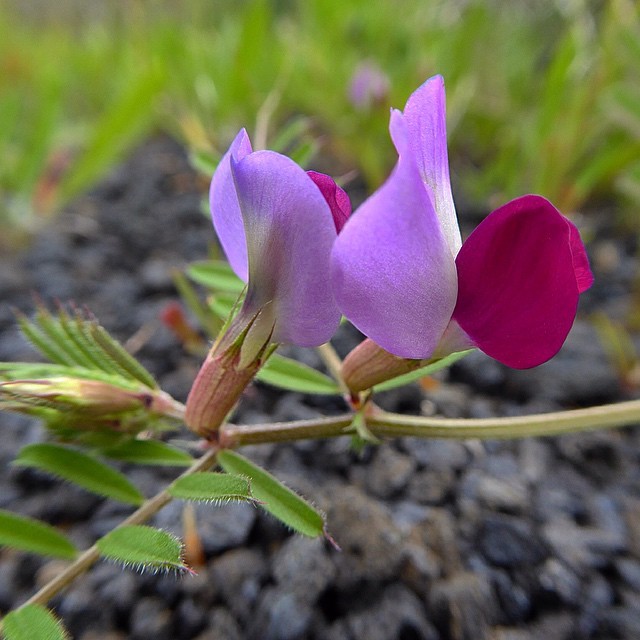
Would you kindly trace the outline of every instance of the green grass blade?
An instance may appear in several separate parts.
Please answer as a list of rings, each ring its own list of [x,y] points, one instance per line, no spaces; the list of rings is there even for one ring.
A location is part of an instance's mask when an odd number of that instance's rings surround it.
[[[76,548],[65,536],[52,526],[31,518],[15,514],[5,510],[0,510],[0,545],[42,555],[68,559],[73,559],[76,554]]]
[[[229,450],[222,450],[218,456],[218,462],[226,472],[246,476],[251,481],[251,490],[254,498],[261,502],[260,506],[286,525],[297,532],[310,537],[317,537],[325,533],[325,521],[323,515],[306,501],[266,471],[242,456]]]
[[[142,503],[144,498],[125,476],[112,468],[85,454],[75,450],[55,444],[43,443],[25,446],[19,453],[13,464],[35,468],[42,470],[69,481],[93,493],[129,504],[138,505]]]

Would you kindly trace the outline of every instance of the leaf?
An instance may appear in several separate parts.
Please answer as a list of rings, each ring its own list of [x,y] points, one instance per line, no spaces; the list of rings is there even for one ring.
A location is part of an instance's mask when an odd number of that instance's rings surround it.
[[[193,462],[193,458],[186,453],[163,442],[152,440],[130,440],[112,447],[102,449],[100,453],[105,456],[116,460],[138,464],[173,466],[188,466]]]
[[[187,570],[182,558],[182,543],[178,538],[164,531],[145,525],[129,525],[116,528],[95,543],[102,557],[124,564],[123,565],[141,569],[148,568],[155,570]]]
[[[474,351],[473,349],[463,351],[454,353],[426,366],[411,372],[381,383],[374,386],[372,391],[376,392],[385,391],[414,382],[441,369],[446,368],[464,357]]]
[[[73,483],[91,492],[129,504],[138,505],[142,503],[144,498],[125,476],[112,468],[81,452],[55,444],[43,443],[25,446],[20,452],[14,464],[43,470]]]
[[[36,604],[29,604],[7,614],[2,623],[4,640],[70,640],[70,636],[55,616],[43,606]]]
[[[152,389],[159,388],[152,375],[94,320],[85,318],[78,312],[72,317],[62,309],[57,316],[52,314],[42,305],[38,305],[34,319],[30,320],[22,314],[18,314],[18,322],[21,330],[25,336],[43,355],[56,364],[91,371],[99,371],[137,381]]]
[[[187,267],[186,272],[189,277],[196,282],[212,290],[221,291],[239,294],[245,289],[245,283],[237,277],[227,262],[220,260],[207,260],[193,263]]]
[[[76,549],[70,541],[54,527],[31,518],[15,514],[5,510],[0,510],[0,545],[38,554],[68,559],[74,558],[76,554]]]
[[[260,506],[286,525],[299,533],[311,537],[317,537],[324,534],[325,522],[323,515],[302,498],[266,471],[258,467],[242,456],[229,450],[223,450],[218,455],[218,461],[224,470],[230,473],[246,476],[251,482],[251,491],[254,498],[260,501]]]
[[[219,503],[235,501],[254,501],[252,494],[249,480],[245,477],[226,473],[208,472],[200,472],[178,478],[168,489],[169,493],[175,498],[194,501],[201,501]]]
[[[299,392],[329,395],[340,395],[341,391],[337,383],[331,378],[309,366],[292,359],[274,353],[267,361],[259,371],[256,377],[262,382],[278,387]]]

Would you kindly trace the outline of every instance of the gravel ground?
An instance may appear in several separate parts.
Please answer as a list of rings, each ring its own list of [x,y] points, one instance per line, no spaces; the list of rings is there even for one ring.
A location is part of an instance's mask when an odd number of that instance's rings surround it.
[[[338,553],[326,543],[293,535],[251,505],[195,508],[206,559],[197,576],[136,574],[103,561],[52,603],[76,639],[233,640],[392,640],[506,640],[631,639],[640,637],[640,430],[632,428],[573,436],[505,442],[422,441],[405,438],[356,454],[345,440],[246,448],[247,453],[327,512],[330,531],[343,549]],[[183,401],[200,362],[184,353],[158,319],[164,304],[176,298],[169,270],[205,256],[214,234],[199,208],[202,190],[178,146],[162,138],[149,142],[96,189],[73,204],[26,252],[0,260],[0,361],[35,358],[16,331],[11,309],[33,310],[33,291],[46,301],[73,300],[90,308],[110,332],[122,339],[145,335],[139,356],[168,391]],[[586,316],[600,310],[617,319],[627,314],[636,271],[634,242],[612,235],[605,214],[584,220],[597,281],[581,302],[581,316],[561,353],[549,363],[531,371],[513,372],[478,354],[459,362],[426,392],[416,385],[382,395],[379,402],[389,410],[475,417],[523,414],[633,398],[637,390],[619,380]],[[0,420],[3,436],[0,505],[60,525],[79,546],[88,546],[131,512],[128,507],[96,497],[31,470],[8,465],[22,445],[43,439],[41,426],[21,417],[2,413]],[[237,421],[251,423],[312,417],[343,410],[340,402],[288,393],[257,385],[246,391]],[[0,610],[16,606],[59,569],[60,563],[3,549],[0,553]],[[133,469],[130,476],[147,496],[172,478],[176,470]],[[155,517],[157,525],[181,534],[183,505],[175,502]],[[346,330],[335,343],[342,353],[354,344],[355,336]],[[297,353],[313,363],[314,352]]]

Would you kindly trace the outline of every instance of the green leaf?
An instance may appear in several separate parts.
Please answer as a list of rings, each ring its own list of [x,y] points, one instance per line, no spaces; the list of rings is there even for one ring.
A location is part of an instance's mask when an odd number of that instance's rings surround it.
[[[2,626],[4,640],[69,640],[70,636],[55,616],[43,606],[36,604],[29,604],[7,614],[3,621]]]
[[[31,518],[15,514],[5,510],[0,510],[0,545],[43,555],[69,559],[75,558],[76,548],[67,538],[52,526]]]
[[[251,482],[251,491],[255,499],[260,500],[260,506],[293,530],[310,537],[315,537],[325,534],[325,521],[323,515],[302,498],[266,471],[258,467],[249,460],[238,454],[229,450],[222,450],[218,456],[218,461],[224,470],[230,473],[246,476]]]
[[[168,489],[169,493],[175,498],[186,500],[219,503],[238,501],[254,501],[252,494],[249,480],[245,477],[226,473],[208,472],[200,472],[178,478]]]
[[[304,393],[311,393],[329,395],[342,394],[338,384],[332,379],[309,366],[289,358],[274,353],[259,371],[256,377],[261,381],[277,387]]]
[[[216,291],[224,291],[239,294],[245,289],[245,283],[237,277],[227,262],[220,260],[207,260],[193,263],[187,267],[186,272],[189,277],[196,282],[206,287]]]
[[[145,568],[155,570],[187,569],[182,558],[182,543],[178,538],[164,531],[146,525],[130,525],[118,527],[96,542],[96,546],[103,557],[123,564],[123,565],[141,569]]]
[[[374,392],[386,391],[416,381],[441,369],[446,368],[464,357],[474,351],[473,349],[463,351],[454,353],[448,356],[409,373],[397,377],[378,384],[373,387]]]
[[[57,316],[50,313],[43,305],[39,305],[33,320],[29,320],[26,316],[18,313],[18,322],[21,330],[27,339],[46,357],[54,363],[63,366],[78,368],[89,371],[98,371],[137,381],[152,389],[157,389],[158,386],[151,374],[94,320],[85,318],[78,312],[72,317],[62,309]]]
[[[103,449],[100,453],[105,456],[116,460],[138,464],[176,466],[188,466],[193,462],[193,458],[188,454],[165,443],[154,440],[130,440],[116,446]]]
[[[40,469],[71,482],[91,492],[129,504],[138,505],[142,503],[144,498],[125,476],[112,468],[81,452],[55,444],[44,443],[28,445],[20,451],[14,464]]]

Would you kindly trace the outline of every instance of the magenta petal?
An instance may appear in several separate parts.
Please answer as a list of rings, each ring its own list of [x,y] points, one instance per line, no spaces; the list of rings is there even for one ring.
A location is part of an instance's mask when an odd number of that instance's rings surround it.
[[[325,174],[313,171],[307,171],[307,174],[320,190],[325,199],[330,207],[337,233],[341,231],[352,211],[350,199],[344,190],[340,188],[332,178]]]
[[[448,323],[455,304],[456,294],[456,277],[454,260],[442,232],[430,199],[423,185],[408,142],[406,127],[401,112],[393,111],[391,118],[391,132],[400,154],[399,160],[391,176],[349,219],[334,245],[331,274],[336,300],[340,309],[353,324],[382,347],[393,354],[409,358],[424,358],[430,356]]]
[[[588,259],[585,248],[580,237],[579,232],[575,225],[568,220],[566,220],[570,230],[570,244],[572,255],[574,269],[579,293],[583,292],[590,288],[594,281],[594,278],[590,268]]]
[[[422,178],[434,200],[434,206],[445,236],[455,257],[462,243],[451,190],[447,147],[445,90],[443,77],[438,75],[429,79],[410,96],[405,106],[404,113],[412,149]]]
[[[329,207],[320,191],[299,166],[287,157],[271,151],[258,151],[238,161],[231,160],[231,168],[235,182],[246,233],[249,268],[249,285],[244,310],[257,311],[263,308],[276,319],[272,341],[296,344],[300,346],[316,346],[329,340],[337,328],[340,316],[334,300],[328,275],[331,250],[336,237],[336,231]]]
[[[579,294],[587,282],[588,262],[575,227],[545,199],[539,196],[527,195],[511,201],[489,215],[475,230],[463,245],[456,259],[458,274],[458,299],[453,317],[478,347],[492,357],[513,368],[527,368],[539,365],[555,355],[564,342],[575,318]]]
[[[213,176],[210,188],[210,206],[214,227],[224,251],[233,270],[243,281],[247,283],[248,275],[247,249],[243,222],[230,165],[231,156],[238,161],[252,152],[250,140],[246,132],[243,128],[237,135],[226,154],[222,158]]]

